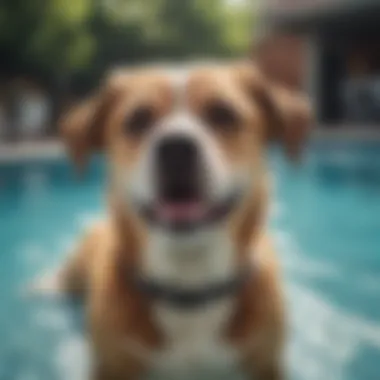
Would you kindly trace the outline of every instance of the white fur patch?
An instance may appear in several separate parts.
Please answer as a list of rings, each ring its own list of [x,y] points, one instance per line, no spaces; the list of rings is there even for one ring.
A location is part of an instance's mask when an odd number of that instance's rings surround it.
[[[185,374],[196,373],[202,371],[215,371],[230,370],[238,367],[239,354],[237,350],[222,340],[226,326],[233,312],[233,299],[226,299],[199,310],[182,312],[174,310],[170,308],[162,306],[156,308],[156,318],[167,339],[167,346],[156,356],[155,369],[160,373],[181,373]]]
[[[223,341],[224,331],[235,309],[235,300],[231,297],[212,303],[199,310],[176,310],[169,306],[157,304],[154,309],[155,319],[163,332],[167,343],[163,350],[149,355],[149,359],[155,372],[166,374],[171,374],[178,379],[187,374],[193,374],[199,371],[224,373],[226,371],[238,371],[239,351]],[[143,255],[143,270],[146,275],[157,280],[180,287],[194,288],[206,286],[210,283],[230,278],[235,272],[235,251],[225,232],[221,230],[204,232],[203,238],[179,240],[158,233],[153,234],[147,250]]]
[[[133,201],[138,200],[146,202],[150,202],[154,200],[156,195],[156,187],[154,181],[155,148],[158,142],[162,139],[171,134],[183,133],[191,139],[198,145],[201,159],[203,163],[206,193],[207,198],[213,201],[218,201],[223,199],[234,187],[237,181],[241,181],[241,177],[230,165],[212,133],[200,118],[193,114],[189,108],[187,100],[187,86],[192,67],[172,68],[169,67],[162,71],[167,77],[171,84],[176,99],[171,112],[153,128],[153,133],[146,138],[140,159],[133,171],[126,184],[127,192],[127,196],[132,198]]]

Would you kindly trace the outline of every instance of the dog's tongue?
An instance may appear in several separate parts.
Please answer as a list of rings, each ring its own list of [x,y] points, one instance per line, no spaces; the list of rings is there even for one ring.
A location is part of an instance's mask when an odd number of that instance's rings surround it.
[[[165,221],[176,222],[180,222],[197,220],[203,217],[205,210],[203,206],[200,202],[192,201],[187,202],[173,203],[166,203],[164,202],[159,205],[157,209],[157,212],[160,218]]]

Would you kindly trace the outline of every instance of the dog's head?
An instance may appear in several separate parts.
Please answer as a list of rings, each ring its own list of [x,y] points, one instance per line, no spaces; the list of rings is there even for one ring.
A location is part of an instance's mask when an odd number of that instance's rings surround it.
[[[307,103],[300,97],[271,85],[250,62],[221,65],[202,65],[180,69],[158,68],[132,69],[115,73],[110,77],[96,95],[69,113],[63,124],[63,131],[71,154],[78,166],[82,168],[91,153],[97,150],[103,150],[108,158],[111,180],[119,200],[148,226],[158,227],[171,232],[195,231],[198,227],[218,225],[228,218],[247,195],[251,193],[262,179],[265,149],[271,140],[281,141],[290,159],[297,159],[306,136],[310,117]]]

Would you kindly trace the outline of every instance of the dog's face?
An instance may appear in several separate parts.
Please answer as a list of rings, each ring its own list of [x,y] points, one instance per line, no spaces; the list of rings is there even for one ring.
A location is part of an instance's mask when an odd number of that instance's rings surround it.
[[[74,111],[65,122],[64,126],[70,149],[76,160],[81,163],[92,149],[103,149],[107,152],[113,186],[119,199],[149,226],[158,227],[166,231],[184,232],[195,231],[200,227],[218,225],[227,219],[262,178],[263,170],[264,150],[270,138],[283,139],[291,156],[297,155],[307,127],[308,111],[300,101],[283,90],[274,90],[251,64],[207,65],[175,69],[165,68],[151,68],[115,73],[96,96]]]

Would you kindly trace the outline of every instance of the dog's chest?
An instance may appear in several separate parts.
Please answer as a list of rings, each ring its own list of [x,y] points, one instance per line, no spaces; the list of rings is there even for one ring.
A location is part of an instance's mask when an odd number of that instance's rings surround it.
[[[203,373],[206,379],[214,377],[221,378],[219,374],[233,373],[234,375],[226,378],[239,378],[235,375],[239,362],[239,351],[229,343],[226,338],[228,325],[233,317],[237,306],[235,296],[227,296],[217,300],[212,300],[201,307],[186,309],[179,309],[172,305],[168,306],[157,304],[153,309],[153,318],[164,339],[164,346],[153,353],[153,360],[152,373],[161,374],[163,379],[201,379]],[[202,287],[207,288],[208,284],[226,280],[232,277],[235,273],[233,244],[223,233],[215,236],[211,234],[211,240],[206,247],[197,249],[193,252],[182,252],[183,254],[166,248],[160,239],[153,241],[151,245],[152,249],[147,251],[145,258],[145,268],[149,276],[157,278],[164,283],[174,283],[183,288]]]
[[[233,308],[234,304],[232,300],[227,299],[197,310],[191,311],[175,310],[161,306],[156,308],[155,312],[158,325],[165,336],[166,343],[162,350],[155,355],[155,369],[158,373],[171,374],[175,374],[179,373],[193,375],[200,373],[216,372],[224,373],[227,371],[231,371],[238,367],[238,350],[227,342],[225,338],[225,332],[233,312]]]

